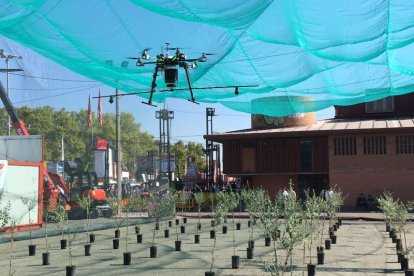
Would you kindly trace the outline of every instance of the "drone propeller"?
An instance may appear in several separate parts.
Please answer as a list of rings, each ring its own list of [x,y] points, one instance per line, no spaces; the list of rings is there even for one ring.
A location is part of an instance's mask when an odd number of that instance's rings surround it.
[[[198,59],[199,62],[203,62],[207,61],[207,56],[216,55],[213,53],[207,53],[203,52],[202,54]]]

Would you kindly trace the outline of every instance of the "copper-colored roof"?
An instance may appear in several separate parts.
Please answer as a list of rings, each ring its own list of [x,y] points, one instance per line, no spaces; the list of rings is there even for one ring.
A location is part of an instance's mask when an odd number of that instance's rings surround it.
[[[367,133],[390,132],[397,131],[401,132],[414,131],[414,117],[408,118],[394,118],[386,119],[382,118],[372,119],[331,119],[318,121],[313,124],[305,126],[285,127],[266,129],[247,129],[204,136],[206,138],[213,141],[221,141],[229,139],[258,138],[272,137],[303,136],[328,135],[333,134]]]

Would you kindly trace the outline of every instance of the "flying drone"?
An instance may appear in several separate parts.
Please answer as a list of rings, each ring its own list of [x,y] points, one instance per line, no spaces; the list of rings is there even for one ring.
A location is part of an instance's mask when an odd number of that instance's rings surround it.
[[[156,83],[158,75],[158,72],[163,72],[165,85],[170,88],[169,91],[174,91],[178,80],[178,68],[183,68],[185,72],[191,99],[189,99],[190,102],[197,103],[195,100],[189,72],[189,69],[197,69],[198,65],[198,62],[207,62],[207,56],[214,54],[209,53],[202,53],[200,57],[196,58],[188,59],[184,53],[180,51],[180,48],[176,47],[173,48],[169,47],[169,43],[165,43],[166,47],[165,55],[161,53],[155,56],[155,61],[147,61],[151,59],[151,58],[148,52],[151,48],[147,48],[142,51],[140,57],[128,57],[128,59],[136,59],[136,66],[144,66],[150,64],[155,64],[155,70],[152,77],[152,81],[151,85],[150,96],[148,102],[142,102],[145,104],[152,105],[153,107],[152,100],[153,94],[157,85]],[[175,54],[171,56],[169,54],[169,50],[175,50]]]
[[[220,88],[234,88],[235,95],[239,95],[239,87],[255,87],[259,85],[240,85],[220,86],[198,87],[192,87],[189,71],[191,69],[197,69],[199,61],[202,63],[207,61],[207,56],[215,55],[211,53],[202,53],[200,57],[196,58],[187,58],[185,54],[177,47],[169,47],[169,43],[166,43],[165,54],[161,52],[161,53],[155,56],[154,60],[153,62],[148,52],[152,49],[148,48],[142,50],[139,57],[128,57],[128,59],[136,60],[136,66],[142,67],[146,65],[155,64],[155,69],[152,78],[151,88],[150,91],[129,93],[104,96],[99,96],[102,98],[109,97],[109,102],[113,103],[115,96],[124,96],[150,93],[149,100],[146,102],[142,101],[142,103],[156,107],[152,102],[153,94],[156,92],[161,92],[176,91],[189,90],[191,98],[187,101],[198,104],[195,99],[193,92],[193,90],[219,89]],[[188,88],[176,88],[178,80],[178,68],[184,68],[188,85]],[[156,83],[159,71],[164,73],[164,79],[165,85],[169,88],[156,90],[157,84]],[[174,55],[170,56],[170,49],[175,51]],[[92,97],[96,99],[100,97]]]

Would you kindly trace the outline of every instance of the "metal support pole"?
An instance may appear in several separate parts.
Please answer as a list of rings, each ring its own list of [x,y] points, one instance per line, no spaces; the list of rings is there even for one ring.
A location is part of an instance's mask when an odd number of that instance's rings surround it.
[[[9,59],[7,58],[5,59],[6,65],[6,93],[9,98],[10,98],[9,95]],[[8,136],[12,135],[11,134],[11,119],[9,115],[8,118],[8,122],[7,126],[8,130]]]
[[[170,142],[170,126],[169,128],[170,121],[169,112],[168,110],[164,110],[166,114],[167,132],[167,159],[168,179],[168,186],[171,188],[172,181],[171,170],[170,157],[171,159]]]
[[[118,89],[116,89],[116,146],[117,166],[117,186],[118,200],[120,205],[122,201],[122,168],[121,164],[122,164],[121,150],[121,146],[120,125],[120,119],[119,100],[120,98]],[[121,208],[118,208],[118,215],[121,215],[122,211]]]

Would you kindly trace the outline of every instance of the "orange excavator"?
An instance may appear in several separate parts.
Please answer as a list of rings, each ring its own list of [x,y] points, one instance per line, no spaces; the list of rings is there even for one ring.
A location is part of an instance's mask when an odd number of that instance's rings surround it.
[[[48,204],[49,209],[54,210],[57,204],[63,204],[66,210],[67,210],[69,219],[79,219],[86,218],[86,211],[81,208],[77,199],[87,196],[92,199],[91,214],[92,217],[100,215],[107,217],[112,216],[112,209],[106,201],[106,194],[104,190],[99,188],[96,181],[96,173],[93,179],[93,173],[78,173],[71,177],[72,181],[67,183],[60,175],[53,173],[48,173],[46,166],[43,166],[41,174],[43,175],[43,202]],[[24,123],[17,114],[1,82],[0,83],[0,97],[11,120],[12,126],[18,135],[26,136],[30,135]],[[78,181],[73,181],[78,178]]]

